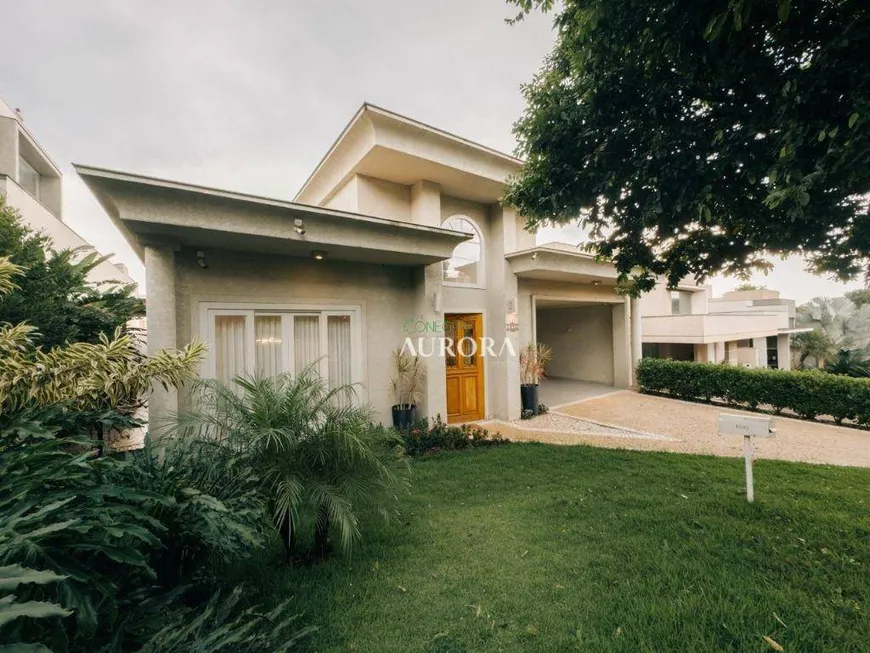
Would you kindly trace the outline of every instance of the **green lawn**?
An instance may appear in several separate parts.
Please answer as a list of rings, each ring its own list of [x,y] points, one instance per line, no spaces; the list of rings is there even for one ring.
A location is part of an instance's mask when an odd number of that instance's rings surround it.
[[[619,451],[590,448],[516,444],[496,449],[437,456],[413,464],[414,485],[401,523],[371,530],[352,558],[300,569],[268,567],[246,571],[259,579],[266,602],[295,594],[308,622],[320,627],[311,651],[378,653],[536,651],[771,651],[767,635],[788,651],[870,651],[870,471],[764,461],[756,463],[757,504],[747,505],[742,494],[742,460]]]

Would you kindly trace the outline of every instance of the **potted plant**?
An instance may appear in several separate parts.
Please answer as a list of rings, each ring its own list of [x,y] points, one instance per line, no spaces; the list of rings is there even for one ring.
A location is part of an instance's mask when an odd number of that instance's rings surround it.
[[[529,343],[520,350],[521,391],[522,411],[524,415],[529,413],[533,416],[538,414],[540,405],[538,393],[540,380],[545,377],[546,369],[552,358],[552,352],[549,346],[542,343]]]
[[[393,373],[390,384],[395,403],[392,407],[393,427],[400,429],[408,429],[416,420],[416,404],[421,398],[425,376],[425,369],[419,356],[413,356],[398,348],[392,355]]]

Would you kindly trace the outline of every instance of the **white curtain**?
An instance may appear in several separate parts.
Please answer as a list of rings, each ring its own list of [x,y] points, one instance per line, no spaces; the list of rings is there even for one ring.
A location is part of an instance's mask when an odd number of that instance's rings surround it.
[[[255,361],[257,374],[267,377],[275,377],[283,371],[282,359],[282,339],[281,316],[256,316],[254,324],[255,336]]]
[[[352,383],[351,322],[349,316],[328,316],[327,321],[329,387],[333,388]]]
[[[309,366],[320,358],[320,329],[318,316],[294,316],[295,374],[299,374]]]
[[[215,350],[216,378],[223,383],[228,383],[235,377],[245,374],[246,366],[245,316],[235,316],[217,315],[215,319]]]

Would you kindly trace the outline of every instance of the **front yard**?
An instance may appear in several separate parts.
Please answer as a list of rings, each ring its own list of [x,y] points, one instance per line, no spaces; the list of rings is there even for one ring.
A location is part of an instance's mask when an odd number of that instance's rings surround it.
[[[742,462],[734,459],[515,443],[504,448],[427,457],[413,464],[413,488],[400,523],[370,530],[353,556],[310,567],[275,569],[273,558],[237,573],[258,586],[266,603],[295,595],[306,622],[320,627],[309,648],[317,652],[406,653],[605,651],[770,651],[781,645],[785,651],[870,651],[870,470],[763,461],[756,466],[757,504],[747,505],[742,495]]]

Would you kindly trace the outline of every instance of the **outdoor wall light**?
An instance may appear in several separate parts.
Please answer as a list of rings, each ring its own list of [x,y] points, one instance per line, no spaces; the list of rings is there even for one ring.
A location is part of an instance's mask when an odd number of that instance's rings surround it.
[[[206,269],[208,265],[205,259],[205,252],[202,250],[198,250],[196,253],[197,263],[201,268]]]
[[[600,286],[602,282],[599,280],[592,280],[591,283],[594,286]]]
[[[296,218],[294,221],[294,230],[296,234],[303,235],[306,233],[304,223],[302,219]]]
[[[312,258],[319,261],[325,259],[327,255],[328,254],[324,251],[320,250],[312,250],[311,254]]]

